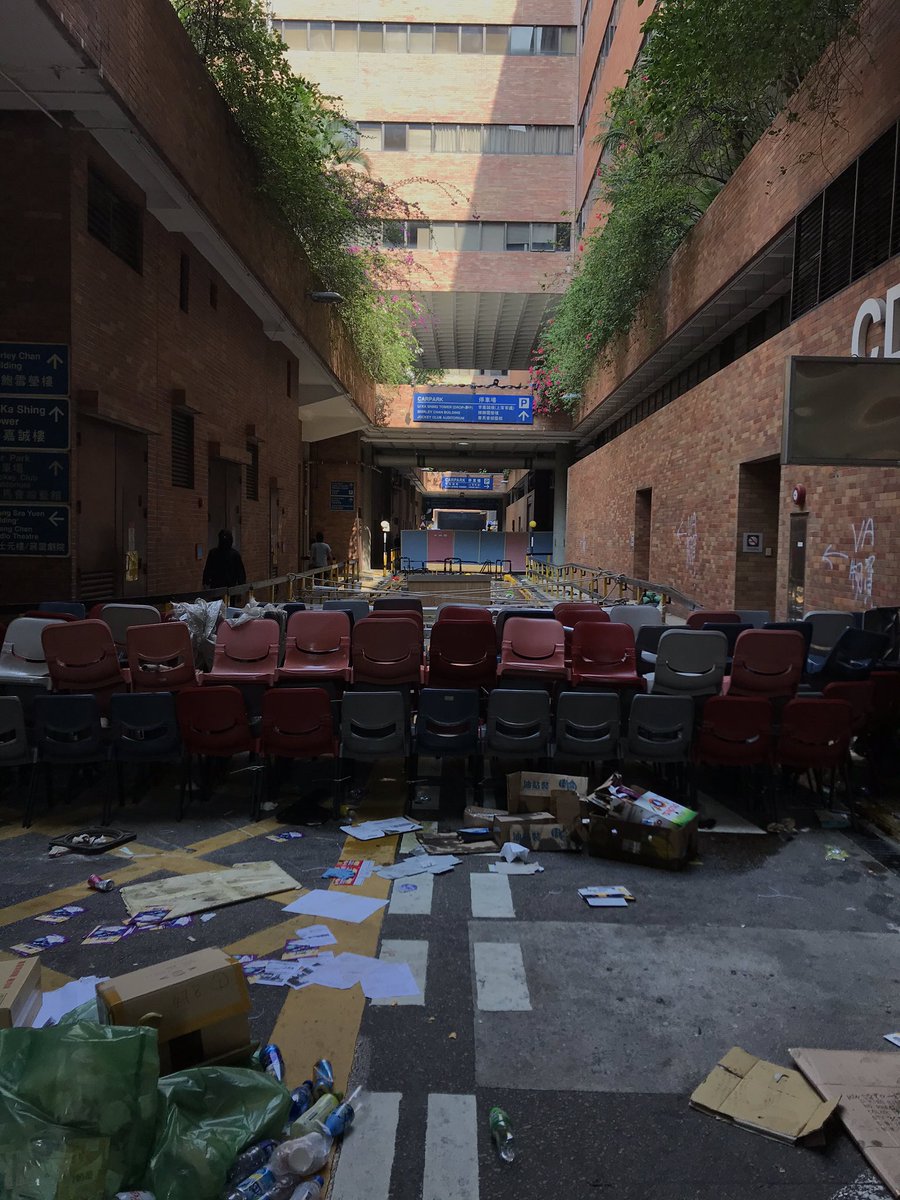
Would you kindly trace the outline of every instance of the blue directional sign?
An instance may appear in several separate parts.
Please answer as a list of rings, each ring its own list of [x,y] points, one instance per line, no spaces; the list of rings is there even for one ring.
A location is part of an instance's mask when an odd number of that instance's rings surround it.
[[[66,503],[69,499],[70,473],[68,453],[62,453],[4,450],[0,444],[0,502],[45,502]]]
[[[9,394],[19,396],[67,396],[69,392],[69,346],[64,344],[21,342],[0,342],[0,394]]]
[[[493,490],[493,475],[443,475],[441,481],[441,490],[483,490],[488,491]]]
[[[64,398],[38,398],[32,399],[0,396],[0,450],[67,450],[69,446],[69,400]]]
[[[355,511],[355,483],[351,481],[335,481],[330,484],[330,511]]]
[[[69,508],[65,505],[43,504],[0,504],[0,556],[45,556],[66,557],[69,553]]]
[[[413,403],[413,421],[425,423],[442,423],[528,425],[533,424],[532,396],[528,394],[467,393],[445,392],[414,392]]]

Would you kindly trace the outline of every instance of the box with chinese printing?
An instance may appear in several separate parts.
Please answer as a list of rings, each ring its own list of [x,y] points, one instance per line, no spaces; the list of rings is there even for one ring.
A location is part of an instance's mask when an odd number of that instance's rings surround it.
[[[539,772],[519,772],[507,775],[507,806],[510,814],[546,811],[557,817],[557,806],[560,800],[571,802],[571,797],[586,797],[588,790],[589,782],[587,777]]]
[[[237,1063],[249,1058],[254,1048],[249,1026],[250,999],[247,982],[240,964],[221,950],[209,948],[124,975],[97,984],[98,1009],[102,1023],[113,1025],[150,1025],[158,1030],[161,1074],[201,1065]]]
[[[527,847],[531,844],[529,830],[533,827],[540,825],[552,825],[555,821],[554,815],[548,812],[536,812],[512,815],[504,814],[495,817],[492,828],[494,841],[501,847],[507,842],[513,842]]]
[[[589,797],[588,849],[591,854],[601,857],[639,862],[668,869],[682,869],[690,859],[697,857],[699,817],[696,812],[643,788],[623,785],[618,777],[612,777]]]

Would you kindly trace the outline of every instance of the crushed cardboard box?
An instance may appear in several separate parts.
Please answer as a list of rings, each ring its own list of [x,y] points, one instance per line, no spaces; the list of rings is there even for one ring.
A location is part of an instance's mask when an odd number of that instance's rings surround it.
[[[31,1026],[41,1006],[42,1001],[41,966],[39,958],[22,958],[11,961],[0,962],[0,1029]]]
[[[691,1106],[750,1130],[792,1144],[802,1140],[807,1144],[821,1144],[824,1140],[823,1126],[838,1106],[838,1098],[823,1102],[799,1072],[760,1059],[735,1046],[718,1063],[690,1097]]]
[[[101,982],[96,987],[100,1023],[112,1025],[150,1025],[158,1030],[161,1074],[197,1066],[240,1062],[249,1057],[254,1047],[249,1025],[250,1001],[248,985],[241,965],[222,950],[209,948]]]
[[[639,862],[667,869],[682,869],[699,851],[699,817],[697,813],[653,792],[634,786],[624,786],[619,776],[612,776],[586,800],[590,812],[587,838],[589,853],[600,857]]]
[[[842,1051],[814,1049],[791,1049],[790,1053],[797,1066],[822,1097],[834,1104],[839,1103],[839,1116],[853,1139],[893,1196],[900,1197],[900,1055],[895,1052]]]
[[[557,806],[559,799],[568,800],[572,797],[583,797],[588,794],[589,778],[569,775],[538,772],[518,772],[507,775],[507,805],[509,814],[549,812],[555,817],[559,815]]]

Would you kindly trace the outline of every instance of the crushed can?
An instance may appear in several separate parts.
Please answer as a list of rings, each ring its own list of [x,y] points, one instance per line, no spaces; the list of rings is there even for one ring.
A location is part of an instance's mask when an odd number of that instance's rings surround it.
[[[265,1073],[279,1082],[284,1082],[285,1074],[285,1065],[281,1052],[277,1045],[271,1043],[263,1046],[259,1056],[260,1063]]]
[[[312,1080],[307,1080],[291,1092],[291,1106],[288,1118],[288,1124],[292,1123],[310,1108],[314,1100],[314,1086]]]
[[[334,1074],[333,1067],[329,1060],[321,1059],[314,1064],[313,1075],[313,1095],[318,1098],[326,1094],[334,1092]]]
[[[100,892],[111,892],[115,887],[113,880],[104,879],[97,874],[93,874],[88,877],[87,884],[91,889]]]

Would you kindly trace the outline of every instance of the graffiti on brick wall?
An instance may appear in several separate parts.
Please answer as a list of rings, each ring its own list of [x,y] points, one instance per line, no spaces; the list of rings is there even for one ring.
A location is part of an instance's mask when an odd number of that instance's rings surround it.
[[[697,561],[698,537],[698,527],[696,510],[681,520],[675,531],[675,538],[682,542],[686,568],[691,572],[695,569]]]
[[[872,603],[874,576],[876,562],[875,545],[876,529],[874,520],[870,515],[850,524],[851,538],[853,549],[848,553],[836,548],[833,543],[829,543],[822,555],[822,561],[830,571],[847,569],[847,575],[853,599],[864,607],[870,607]]]

